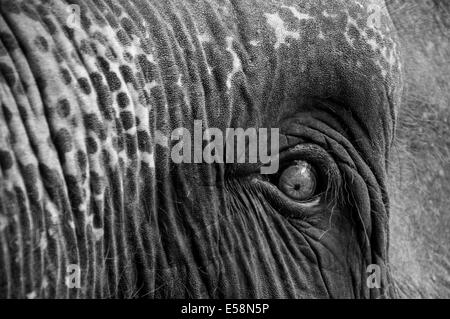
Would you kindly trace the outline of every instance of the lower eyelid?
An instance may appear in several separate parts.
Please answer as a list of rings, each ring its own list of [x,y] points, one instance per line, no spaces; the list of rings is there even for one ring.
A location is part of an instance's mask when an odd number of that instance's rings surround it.
[[[296,201],[290,198],[286,195],[277,187],[270,182],[256,177],[252,179],[253,182],[260,190],[271,205],[276,209],[283,215],[287,217],[298,218],[307,218],[313,216],[324,208],[322,204],[323,204],[323,194],[316,195],[312,200],[303,202]]]
[[[320,204],[321,197],[319,194],[314,200],[307,202],[303,202],[302,205],[309,208],[312,208]]]

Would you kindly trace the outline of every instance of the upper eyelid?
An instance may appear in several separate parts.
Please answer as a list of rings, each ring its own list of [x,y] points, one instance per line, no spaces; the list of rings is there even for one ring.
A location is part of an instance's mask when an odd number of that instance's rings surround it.
[[[334,160],[330,154],[325,150],[321,147],[316,144],[310,143],[301,143],[290,147],[283,150],[279,155],[279,162],[284,164],[288,163],[294,160],[304,160],[312,164],[317,169],[325,167],[332,169],[338,170],[337,166]]]
[[[294,200],[290,198],[285,194],[276,186],[270,182],[261,180],[259,178],[255,178],[254,182],[258,186],[265,196],[270,203],[283,215],[287,217],[296,218],[307,218],[312,216],[323,208],[323,197],[319,195],[314,196],[312,200],[307,201],[303,202]]]

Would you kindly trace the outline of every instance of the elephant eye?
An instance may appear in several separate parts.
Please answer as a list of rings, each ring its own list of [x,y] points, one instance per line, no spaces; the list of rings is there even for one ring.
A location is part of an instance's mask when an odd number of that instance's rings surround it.
[[[295,200],[300,201],[306,201],[310,199],[315,195],[317,187],[318,177],[316,172],[314,168],[308,163],[304,161],[300,160],[296,160],[281,173],[278,182],[278,186],[281,191],[286,195]]]

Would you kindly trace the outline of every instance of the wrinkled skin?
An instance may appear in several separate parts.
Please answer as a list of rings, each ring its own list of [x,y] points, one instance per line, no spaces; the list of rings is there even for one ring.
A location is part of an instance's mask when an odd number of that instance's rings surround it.
[[[370,24],[370,3],[339,1],[224,1],[201,1],[183,4],[173,1],[96,1],[81,3],[81,29],[74,31],[63,24],[64,3],[58,2],[49,8],[45,1],[1,1],[0,86],[1,90],[0,129],[1,172],[0,195],[0,296],[15,297],[224,297],[360,298],[397,297],[400,290],[389,263],[389,202],[387,177],[397,115],[402,93],[400,42],[388,11],[381,9],[379,25]],[[173,164],[168,150],[155,142],[156,129],[168,134],[181,125],[191,130],[195,119],[203,120],[203,128],[252,127],[280,128],[280,154],[282,167],[294,159],[308,160],[326,176],[320,202],[310,206],[292,200],[259,174],[259,165],[239,164]],[[70,289],[64,284],[68,264],[81,266],[81,289]],[[373,263],[381,268],[380,288],[368,288],[366,268]]]

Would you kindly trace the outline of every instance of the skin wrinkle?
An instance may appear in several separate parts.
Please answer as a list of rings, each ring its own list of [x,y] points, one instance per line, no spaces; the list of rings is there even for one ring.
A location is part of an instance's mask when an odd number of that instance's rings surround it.
[[[270,278],[275,276],[277,277],[281,276],[279,271],[278,273],[277,271],[277,267],[274,265],[283,265],[279,262],[282,260],[271,258],[270,257],[271,260],[265,263],[265,264],[269,265],[270,269],[270,274],[266,275],[265,278]],[[241,187],[240,185],[237,185],[246,195],[246,206],[249,204],[254,207],[256,208],[256,204],[257,206],[259,202],[253,203],[251,199],[254,195],[251,194],[251,189]],[[263,241],[265,245],[270,244],[271,243],[265,242],[264,237],[260,239],[259,238],[258,242],[262,242]],[[245,211],[245,210],[241,208],[240,211]],[[273,251],[275,252],[279,250],[272,250]],[[255,211],[259,211],[261,210],[257,210]],[[260,217],[262,216],[258,216],[256,217]],[[284,269],[284,267],[281,268]]]
[[[27,237],[30,233],[24,233],[23,228],[26,228],[28,223],[26,219],[23,219],[25,214],[22,214],[22,219],[19,220],[19,215],[14,215],[14,224],[18,224],[18,232],[19,234],[17,243],[19,247],[18,248],[21,254],[25,254],[24,251],[28,251],[27,247],[23,244],[27,239],[24,240],[23,237]],[[17,260],[17,259],[13,261],[21,264],[17,265],[21,270],[21,278],[25,277],[25,272],[24,267],[25,269],[26,260]],[[26,291],[25,286],[25,282],[21,279],[19,285],[24,293]],[[18,204],[22,204],[21,202],[27,198],[20,199],[17,196],[22,196],[22,194],[17,194],[16,199]],[[25,185],[22,178],[20,178],[19,186],[24,187]],[[8,90],[7,94],[4,95],[10,97],[12,92]],[[11,99],[13,103],[10,104],[17,106],[13,99]],[[29,258],[29,252],[27,252],[26,258]],[[24,225],[21,225],[20,222],[24,222]],[[29,218],[30,214],[27,214],[28,219]],[[10,123],[7,124],[10,125]]]
[[[310,236],[311,241],[312,240],[316,240],[319,244],[320,243],[330,252],[336,256],[333,257],[338,257],[335,251],[326,245],[328,244],[336,244],[334,243],[336,242],[332,241],[327,242],[324,238],[324,234],[320,235],[317,239],[317,236],[313,235],[314,234],[309,235],[307,230],[307,235]],[[331,232],[337,227],[337,224],[332,221],[332,220],[334,209],[332,208],[329,209],[329,214],[330,216],[328,220],[329,226],[329,228],[325,231],[330,234],[328,236],[332,236]],[[344,215],[342,210],[339,215],[335,215],[335,220],[338,221],[343,218],[346,219],[349,217],[345,216]],[[352,233],[354,230],[354,225],[352,225]],[[334,224],[334,228],[332,225],[332,222]],[[348,251],[354,251],[349,249]],[[329,270],[326,267],[325,270]],[[338,258],[333,258],[336,259],[340,259]],[[322,268],[324,267],[319,267]]]
[[[92,66],[90,69],[88,66],[82,55],[76,50],[75,49],[76,58],[77,56],[76,62],[80,61],[84,64],[83,65],[86,70],[92,70]],[[91,248],[94,252],[93,255],[96,255],[95,250],[96,250],[95,245],[96,244],[88,244],[86,241],[85,244],[87,246],[88,252]],[[88,179],[89,177],[89,173],[91,170],[89,165],[93,165],[95,168],[95,164],[90,159],[88,162],[87,169]],[[91,269],[95,269],[97,268],[95,264],[97,262],[94,260],[92,260]],[[87,220],[92,220],[93,216],[94,215],[91,215],[86,217]],[[96,272],[95,271],[90,271],[87,273],[93,274],[94,278],[96,274]],[[73,75],[77,72],[75,67],[70,69],[74,71]],[[82,247],[83,245],[76,244],[77,247]],[[87,276],[85,280],[90,280]],[[96,290],[93,286],[92,291]],[[92,223],[89,227],[93,227]],[[92,282],[96,282],[95,278]],[[82,103],[77,103],[78,106]],[[89,83],[90,86],[93,83]],[[77,95],[77,98],[79,98],[79,95]],[[86,225],[87,228],[90,225]],[[83,231],[86,231],[86,227],[85,230]],[[81,142],[80,145],[82,145]],[[73,64],[68,64],[71,65]]]
[[[276,273],[273,269],[279,269],[280,269],[280,267],[276,267],[276,265],[281,266],[281,272],[288,274],[287,267],[288,269],[289,262],[285,262],[283,257],[284,255],[285,254],[281,254],[281,258],[277,259],[276,257],[274,260],[274,268],[273,268],[272,267],[272,272]],[[271,246],[271,242],[267,240],[267,243],[270,247],[273,255],[276,251],[281,251],[281,249],[275,249]],[[269,235],[268,238],[274,237],[273,233],[269,231],[267,234]],[[263,211],[262,207],[265,205],[261,205],[259,209],[254,209],[252,210],[259,211]],[[288,281],[290,283],[293,288],[294,284],[291,278],[290,277]],[[251,198],[257,196],[257,194],[249,194],[250,199]],[[261,237],[264,238],[264,232],[260,232],[263,230],[259,230]],[[268,221],[264,222],[264,218],[261,222],[267,226],[267,222]],[[259,203],[257,202],[252,205],[256,205]],[[277,240],[274,242],[278,244]],[[284,250],[286,247],[286,245],[284,245]],[[252,203],[251,199],[249,202]],[[268,263],[271,264],[273,263]],[[268,278],[270,277],[265,277]]]
[[[315,263],[316,264],[317,264],[317,262]],[[289,240],[288,242],[290,242]],[[251,186],[250,185],[250,187],[251,187]],[[275,212],[275,214],[276,214],[276,213]],[[276,251],[276,250],[275,249],[275,251]],[[316,255],[317,255],[317,254],[316,253]],[[314,264],[314,263],[313,263],[313,264]]]
[[[275,262],[264,263],[266,264],[270,267],[272,274],[276,274],[277,272],[274,271],[275,267],[271,265],[279,263],[279,261],[276,257],[273,261]],[[246,193],[248,192],[248,188],[245,188],[240,185],[237,185],[237,186],[242,192]],[[250,200],[245,200],[245,204],[252,203],[252,201]],[[245,209],[241,208],[237,208],[236,211],[245,211]],[[275,252],[280,251],[276,249],[271,251]],[[265,278],[270,278],[274,276],[272,275],[271,275]],[[252,196],[253,195],[250,195],[250,199]],[[255,204],[250,204],[253,205],[257,205]],[[246,196],[245,196],[246,198],[248,197]],[[234,183],[233,185],[235,185]],[[255,297],[257,297],[256,295]],[[243,201],[244,203],[244,200]]]

